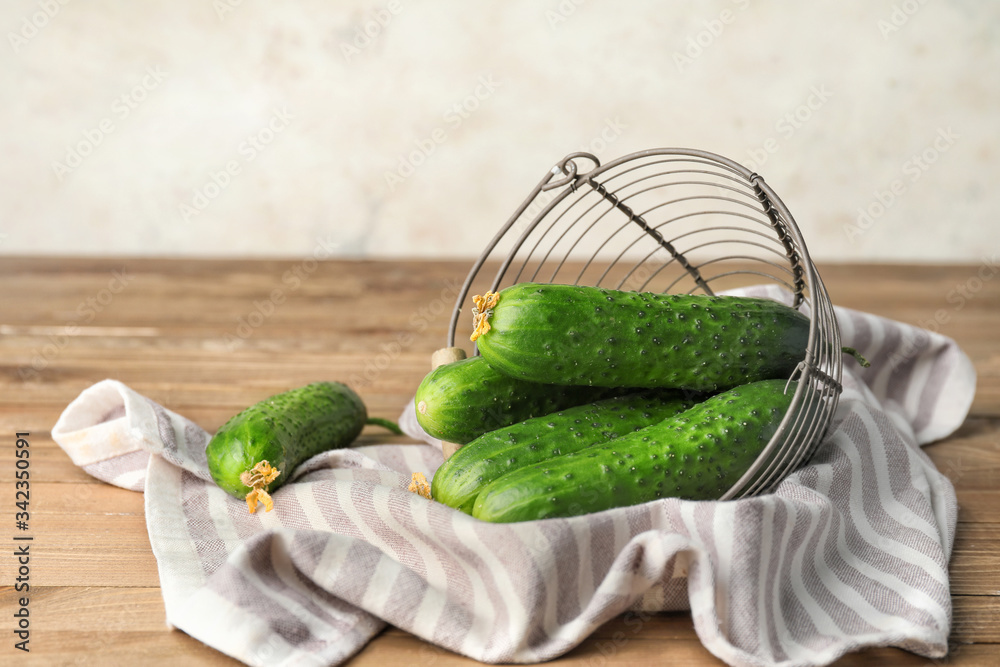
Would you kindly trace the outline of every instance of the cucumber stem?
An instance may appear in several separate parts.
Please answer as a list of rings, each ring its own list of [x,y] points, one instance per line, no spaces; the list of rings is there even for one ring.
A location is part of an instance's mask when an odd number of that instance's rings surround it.
[[[849,354],[855,358],[855,359],[861,366],[866,368],[870,366],[870,362],[868,362],[856,349],[849,347],[845,346],[841,348],[843,353]]]
[[[385,419],[374,417],[369,417],[365,423],[369,424],[381,426],[398,435],[403,435],[403,433],[399,426],[395,422]]]

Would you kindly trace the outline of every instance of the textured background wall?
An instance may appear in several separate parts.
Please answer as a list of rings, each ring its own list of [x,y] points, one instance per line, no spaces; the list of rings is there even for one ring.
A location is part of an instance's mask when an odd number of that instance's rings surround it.
[[[743,162],[765,176],[797,217],[814,257],[844,260],[979,260],[1000,247],[1000,171],[996,158],[1000,141],[1000,4],[960,0],[812,3],[743,0],[704,2],[509,1],[501,3],[366,1],[273,3],[262,0],[5,0],[0,8],[0,254],[305,255],[320,247],[342,256],[474,256],[550,166],[569,151],[587,149],[606,159],[649,147],[684,146],[714,151]]]

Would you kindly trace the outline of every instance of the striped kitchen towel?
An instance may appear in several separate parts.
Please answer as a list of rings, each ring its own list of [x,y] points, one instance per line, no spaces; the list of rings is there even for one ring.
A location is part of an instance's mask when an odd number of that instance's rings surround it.
[[[417,428],[409,405],[400,421],[423,444],[366,446],[324,453],[302,464],[292,482],[274,493],[275,510],[248,515],[244,501],[226,495],[210,481],[205,456],[208,432],[112,379],[85,389],[64,411],[52,435],[77,465],[98,479],[144,493],[148,531],[158,567],[169,624],[250,665],[334,665],[345,661],[389,622],[430,642],[419,662],[433,664],[439,646],[485,662],[540,662],[566,653],[607,620],[629,612],[628,631],[639,637],[650,612],[690,609],[698,636],[712,653],[731,665],[821,665],[866,646],[896,646],[931,658],[945,655],[951,619],[948,566],[956,525],[957,504],[953,488],[919,447],[949,434],[963,422],[975,391],[975,373],[969,360],[949,338],[868,314],[837,308],[845,345],[855,346],[873,362],[868,370],[846,361],[843,393],[832,429],[810,463],[784,480],[770,495],[728,502],[695,502],[670,499],[573,518],[504,525],[487,524],[406,490],[414,470],[431,476],[441,461],[440,448]],[[759,287],[742,293],[785,299],[787,294]]]

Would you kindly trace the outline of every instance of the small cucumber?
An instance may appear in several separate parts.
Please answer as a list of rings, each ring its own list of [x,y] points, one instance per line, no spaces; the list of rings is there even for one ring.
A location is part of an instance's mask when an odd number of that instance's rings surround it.
[[[439,467],[432,480],[432,497],[437,501],[470,514],[476,497],[485,485],[512,471],[615,438],[650,425],[688,409],[696,402],[675,390],[648,390],[570,408],[551,414],[534,418],[483,434],[456,452]]]
[[[605,443],[592,446],[500,477],[482,490],[475,501],[473,516],[489,522],[512,522],[572,516],[669,497],[699,500],[717,499],[737,482],[764,449],[780,423],[794,395],[795,383],[789,383],[785,393],[786,380],[766,380],[735,388],[712,397],[673,417]]]
[[[246,499],[250,513],[254,513],[259,500],[269,512],[273,505],[269,494],[287,482],[295,468],[305,460],[323,451],[349,446],[357,437],[366,423],[376,423],[399,433],[398,426],[386,420],[367,417],[367,410],[360,397],[346,385],[335,382],[318,382],[272,396],[242,411],[228,420],[211,439],[206,450],[209,470],[214,481],[224,490],[237,498]]]
[[[445,441],[464,445],[487,432],[537,416],[548,414],[564,408],[591,402],[608,396],[625,393],[604,388],[553,386],[513,378],[496,371],[481,357],[477,356],[440,366],[430,372],[419,385],[415,397],[416,418],[421,427],[431,436]]]
[[[524,380],[566,385],[653,387],[678,387],[701,391],[718,391],[757,380],[788,377],[805,355],[811,321],[800,312],[770,299],[729,296],[725,297],[627,292],[586,286],[522,283],[477,299],[474,335],[481,354],[496,370]]]

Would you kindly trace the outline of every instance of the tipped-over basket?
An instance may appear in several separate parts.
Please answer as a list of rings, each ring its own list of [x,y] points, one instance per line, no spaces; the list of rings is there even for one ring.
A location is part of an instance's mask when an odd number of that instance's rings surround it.
[[[720,499],[724,500],[755,495],[767,491],[810,458],[829,428],[841,391],[842,367],[840,333],[828,295],[789,210],[761,177],[727,158],[701,150],[666,148],[636,152],[601,165],[596,156],[580,152],[568,154],[547,173],[475,261],[457,297],[448,333],[448,347],[454,347],[460,324],[471,326],[469,314],[472,294],[494,291],[519,282],[584,284],[624,290],[714,294],[723,290],[762,284],[778,285],[790,292],[794,306],[811,316],[806,356],[789,378],[797,380],[791,406],[768,445],[744,475]]]

